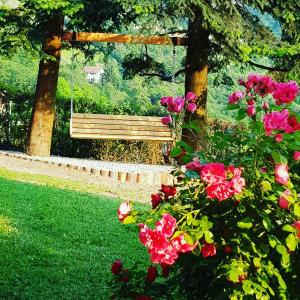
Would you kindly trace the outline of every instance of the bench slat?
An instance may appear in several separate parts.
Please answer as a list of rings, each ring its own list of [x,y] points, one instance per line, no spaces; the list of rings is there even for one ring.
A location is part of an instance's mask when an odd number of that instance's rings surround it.
[[[88,134],[76,133],[72,133],[71,136],[72,138],[83,139],[94,139],[113,140],[119,140],[138,141],[158,141],[171,142],[174,140],[171,138],[162,137],[152,136],[134,136],[114,135]]]
[[[162,127],[166,126],[162,124],[161,121],[148,121],[128,120],[113,120],[93,119],[80,119],[74,118],[73,121],[73,123],[82,124],[103,124],[110,125],[108,124],[117,125],[127,125],[132,126],[130,125],[139,126],[153,126]]]
[[[117,124],[91,124],[75,123],[73,122],[72,126],[74,130],[75,128],[82,129],[97,129],[101,130],[105,129],[116,130],[128,130],[145,131],[164,132],[170,132],[169,128],[165,126],[145,126],[141,125],[137,126],[133,126],[120,124],[116,125]]]
[[[113,135],[121,135],[123,134],[125,136],[131,135],[142,136],[152,136],[169,137],[171,136],[170,132],[165,132],[149,131],[129,130],[115,130],[89,129],[73,128],[73,133],[81,133],[94,134]]]
[[[115,115],[95,114],[89,114],[73,113],[73,118],[88,119],[94,119],[113,120],[127,120],[146,121],[159,121],[160,123],[160,117],[148,116],[144,116],[124,115]]]

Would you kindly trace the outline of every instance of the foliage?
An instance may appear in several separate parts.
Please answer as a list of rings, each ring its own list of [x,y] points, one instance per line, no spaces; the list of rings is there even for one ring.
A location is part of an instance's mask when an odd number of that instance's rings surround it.
[[[152,209],[147,212],[134,209],[130,203],[123,203],[118,209],[118,218],[125,224],[140,224],[139,240],[148,249],[152,266],[144,277],[140,268],[133,267],[129,283],[119,283],[119,274],[123,274],[123,268],[117,273],[111,282],[118,283],[117,293],[121,299],[134,298],[138,299],[143,295],[151,299],[158,297],[181,299],[299,299],[299,278],[300,200],[299,196],[300,180],[300,116],[294,109],[295,98],[299,93],[299,87],[296,82],[278,83],[267,76],[251,74],[246,80],[238,80],[243,90],[230,94],[228,109],[234,111],[238,122],[247,118],[249,122],[234,130],[225,131],[223,143],[219,136],[213,138],[220,143],[216,150],[194,152],[185,147],[186,153],[182,159],[186,165],[174,172],[176,186],[163,186],[159,192],[152,195]],[[157,275],[153,268],[161,270],[162,274],[156,282]],[[167,268],[170,272],[169,279],[163,279]]]
[[[138,15],[137,19],[143,28],[149,29],[154,28],[153,33],[170,32],[185,33],[189,38],[194,39],[188,27],[188,20],[192,22],[195,18],[199,18],[199,35],[204,30],[209,32],[210,38],[208,49],[210,70],[219,71],[222,67],[227,66],[234,62],[241,62],[251,64],[259,62],[261,58],[268,58],[275,64],[278,69],[293,69],[299,59],[298,55],[299,41],[299,24],[300,4],[292,0],[271,2],[266,0],[262,1],[243,1],[235,2],[229,1],[175,0],[162,1],[158,0],[149,3],[143,0],[127,1],[119,0],[128,11],[133,7]],[[137,73],[138,64],[133,64],[133,73]],[[281,29],[278,34],[278,25]],[[126,66],[130,66],[128,60]],[[140,68],[141,73],[145,72]],[[152,65],[155,65],[152,59]]]

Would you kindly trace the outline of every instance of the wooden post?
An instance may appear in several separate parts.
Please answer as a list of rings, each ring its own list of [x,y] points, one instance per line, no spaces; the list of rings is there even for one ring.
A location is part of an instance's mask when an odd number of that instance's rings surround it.
[[[209,33],[201,27],[201,21],[202,17],[199,13],[195,13],[195,18],[189,22],[188,39],[188,44],[186,60],[186,66],[185,89],[186,93],[191,91],[195,93],[198,97],[197,105],[198,107],[197,111],[193,114],[187,112],[185,116],[185,123],[193,120],[197,122],[198,126],[203,130],[206,123],[206,108],[207,96],[208,74],[208,60],[209,38]],[[195,150],[199,150],[200,146],[197,139],[201,139],[201,134],[195,138],[195,136],[188,130],[184,128],[182,139],[192,146],[193,146]]]
[[[63,17],[58,13],[52,15],[50,19],[45,23],[44,32],[43,52],[49,57],[44,57],[40,60],[38,76],[34,102],[27,142],[26,154],[37,156],[49,156],[50,152],[53,126],[55,111],[55,96],[57,88],[58,77],[60,60],[62,43],[61,42],[61,37],[63,29]]]

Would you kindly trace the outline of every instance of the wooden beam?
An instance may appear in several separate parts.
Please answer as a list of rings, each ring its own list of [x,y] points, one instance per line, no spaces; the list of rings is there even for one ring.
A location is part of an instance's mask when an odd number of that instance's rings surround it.
[[[77,32],[67,32],[63,34],[62,39],[66,41],[87,42],[96,42],[117,43],[140,44],[164,45],[187,46],[187,38],[178,37],[162,36],[151,36],[133,35],[123,34],[101,33]]]

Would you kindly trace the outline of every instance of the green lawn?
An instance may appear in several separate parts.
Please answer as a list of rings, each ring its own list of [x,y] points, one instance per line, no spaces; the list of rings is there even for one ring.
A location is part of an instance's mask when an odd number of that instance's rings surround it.
[[[145,248],[140,245],[137,236],[137,228],[121,225],[117,219],[116,212],[120,201],[115,199],[90,195],[43,186],[39,186],[0,178],[0,299],[109,299],[110,291],[105,282],[111,278],[110,269],[111,263],[117,258],[124,258],[125,265],[129,266],[136,260],[148,262]]]

